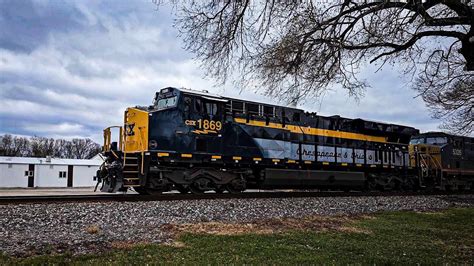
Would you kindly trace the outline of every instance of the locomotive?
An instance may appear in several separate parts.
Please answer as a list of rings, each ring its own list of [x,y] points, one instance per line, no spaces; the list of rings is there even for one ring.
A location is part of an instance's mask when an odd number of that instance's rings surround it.
[[[280,189],[397,190],[439,189],[472,189],[474,180],[474,142],[472,138],[451,136],[443,133],[420,134],[419,130],[412,127],[337,116],[322,116],[294,108],[224,97],[210,93],[180,88],[167,87],[156,93],[152,105],[126,108],[123,126],[114,126],[104,129],[104,142],[102,154],[104,163],[97,172],[98,184],[102,183],[100,190],[106,192],[127,191],[130,187],[141,194],[153,194],[176,190],[182,193],[204,193],[209,191],[239,193],[247,189]],[[112,134],[115,130],[119,132],[114,140]],[[440,139],[433,142],[431,138]]]

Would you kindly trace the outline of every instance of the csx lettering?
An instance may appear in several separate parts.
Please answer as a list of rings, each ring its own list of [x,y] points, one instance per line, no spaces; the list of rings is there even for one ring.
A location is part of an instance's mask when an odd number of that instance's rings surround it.
[[[191,126],[195,126],[196,125],[196,121],[192,120],[185,120],[185,125]]]
[[[134,134],[134,128],[135,124],[126,124],[125,127],[126,135],[129,136],[133,136]]]

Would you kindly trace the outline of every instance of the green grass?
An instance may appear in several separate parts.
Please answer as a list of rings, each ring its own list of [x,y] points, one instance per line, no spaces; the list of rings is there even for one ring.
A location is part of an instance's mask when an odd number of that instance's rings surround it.
[[[0,264],[63,264],[67,263],[80,264],[184,264],[350,264],[411,264],[474,263],[474,208],[458,208],[436,213],[392,212],[377,214],[374,219],[361,219],[349,225],[367,233],[338,231],[318,232],[291,231],[284,233],[269,235],[250,234],[234,236],[222,236],[185,234],[178,240],[184,243],[184,247],[175,247],[159,245],[149,245],[137,246],[130,250],[115,250],[108,253],[74,257],[65,255],[59,256],[42,256],[23,258],[0,257]]]

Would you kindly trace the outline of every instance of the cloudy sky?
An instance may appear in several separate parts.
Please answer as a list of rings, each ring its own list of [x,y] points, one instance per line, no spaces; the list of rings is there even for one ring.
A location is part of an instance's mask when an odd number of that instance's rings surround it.
[[[163,7],[157,10],[150,0],[124,1],[58,1],[0,0],[0,134],[31,135],[68,138],[77,137],[88,137],[100,142],[102,137],[102,129],[110,125],[120,125],[124,109],[128,106],[147,105],[151,103],[155,91],[168,86],[207,90],[226,96],[271,102],[272,100],[257,94],[227,85],[219,88],[214,87],[212,81],[204,78],[205,73],[191,55],[182,49],[182,43],[173,27],[173,14],[169,8]],[[395,70],[390,68],[377,72],[371,67],[363,70],[361,74],[372,86],[359,101],[349,98],[345,92],[336,90],[327,93],[322,99],[312,100],[298,107],[324,115],[337,115],[362,118],[414,126],[424,131],[437,130],[440,121],[431,119],[427,108]]]

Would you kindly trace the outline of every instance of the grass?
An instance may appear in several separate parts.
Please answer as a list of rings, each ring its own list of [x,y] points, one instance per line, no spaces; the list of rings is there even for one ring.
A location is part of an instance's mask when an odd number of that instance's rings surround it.
[[[261,264],[415,264],[474,263],[474,208],[456,208],[437,213],[391,212],[378,214],[371,218],[361,219],[351,223],[351,227],[358,229],[353,231],[325,231],[321,232],[292,230],[284,233],[266,235],[256,234],[233,235],[229,236],[187,233],[179,237],[177,245],[171,246],[151,244],[135,246],[111,251],[107,253],[82,256],[40,256],[25,258],[0,257],[0,264],[115,264]]]

